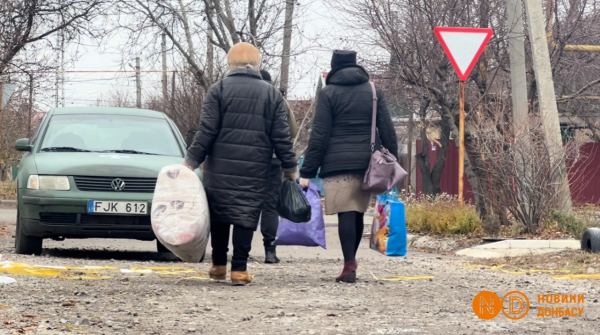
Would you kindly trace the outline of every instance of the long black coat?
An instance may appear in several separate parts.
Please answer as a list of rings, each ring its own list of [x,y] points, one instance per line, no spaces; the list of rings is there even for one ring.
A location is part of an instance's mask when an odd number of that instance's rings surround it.
[[[368,73],[360,66],[350,66],[329,74],[327,78],[327,85],[321,91],[318,97],[316,113],[312,128],[308,147],[300,174],[302,178],[314,178],[321,167],[320,177],[327,177],[343,174],[364,174],[368,167],[371,155],[370,137],[371,133],[373,96]],[[377,110],[377,121],[376,125],[379,133],[378,143],[383,144],[394,156],[398,157],[398,144],[392,121],[381,89],[376,89],[378,99]]]
[[[256,230],[265,197],[270,164],[274,152],[281,161],[283,169],[293,171],[297,164],[289,133],[289,127],[282,96],[273,85],[263,81],[258,73],[249,69],[238,69],[232,71],[226,78],[209,89],[204,100],[200,125],[193,142],[188,151],[186,159],[193,167],[203,163],[203,181],[210,209],[211,224],[232,224]]]

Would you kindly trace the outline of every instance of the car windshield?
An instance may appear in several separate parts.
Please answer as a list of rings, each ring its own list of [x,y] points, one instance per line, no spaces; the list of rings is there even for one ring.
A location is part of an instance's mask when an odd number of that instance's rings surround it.
[[[45,133],[41,147],[41,151],[80,152],[108,152],[132,154],[141,154],[171,156],[183,156],[174,133],[166,120],[144,117],[120,115],[82,115],[56,115],[52,117]]]

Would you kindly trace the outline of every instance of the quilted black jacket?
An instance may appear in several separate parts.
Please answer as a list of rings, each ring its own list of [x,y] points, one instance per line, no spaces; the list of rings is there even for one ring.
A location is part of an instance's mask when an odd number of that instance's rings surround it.
[[[283,98],[274,86],[262,80],[259,73],[250,69],[236,69],[220,82],[213,85],[208,91],[204,100],[199,130],[188,150],[186,160],[193,168],[203,163],[203,181],[210,209],[211,224],[233,224],[256,230],[265,196],[270,165],[274,151],[280,160],[284,170],[294,171],[297,164],[290,137],[288,123]]]
[[[312,128],[308,147],[300,173],[302,178],[314,178],[321,167],[320,177],[326,177],[343,174],[364,174],[368,167],[371,155],[370,138],[371,132],[373,96],[368,74],[361,66],[353,65],[328,74],[327,84],[319,94],[316,113]],[[377,126],[379,137],[376,143],[380,143],[391,152],[394,156],[398,157],[398,148],[397,139],[393,124],[381,90],[376,89],[378,99],[377,110]]]

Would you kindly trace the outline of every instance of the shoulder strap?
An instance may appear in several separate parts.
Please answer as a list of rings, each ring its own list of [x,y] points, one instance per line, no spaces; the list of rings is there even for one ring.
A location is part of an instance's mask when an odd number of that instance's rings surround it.
[[[373,152],[375,150],[376,132],[376,128],[377,106],[377,101],[378,101],[376,89],[374,83],[370,81],[370,85],[372,90],[373,95],[372,114],[371,138],[371,148]]]

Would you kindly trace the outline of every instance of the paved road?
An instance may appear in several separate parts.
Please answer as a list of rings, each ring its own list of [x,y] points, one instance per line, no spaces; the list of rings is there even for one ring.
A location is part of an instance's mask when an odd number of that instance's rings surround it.
[[[13,222],[14,224],[16,217],[16,211],[17,210],[13,209],[0,208],[0,222]]]

